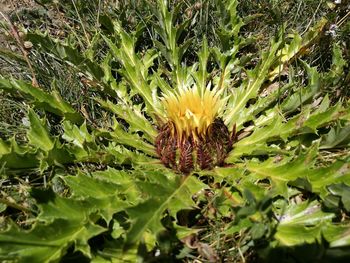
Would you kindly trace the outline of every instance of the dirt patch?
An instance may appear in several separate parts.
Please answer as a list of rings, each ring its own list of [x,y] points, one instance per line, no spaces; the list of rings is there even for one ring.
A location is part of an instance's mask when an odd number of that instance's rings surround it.
[[[11,0],[13,1],[5,0],[0,0],[0,11],[8,14],[14,11],[17,11],[23,8],[27,8],[36,7],[37,5],[34,1],[28,0]]]
[[[4,15],[0,14],[0,22],[4,21],[4,16],[2,15],[11,16],[11,15],[21,11],[21,10],[26,9],[33,9],[38,7],[38,5],[32,0],[0,0],[0,12]],[[6,40],[5,32],[4,31],[6,30],[1,30],[0,33],[0,46],[3,45]]]
[[[0,0],[0,11],[6,13],[8,13],[11,9],[11,4],[8,3],[8,1],[2,0]],[[1,16],[0,19],[3,19]]]

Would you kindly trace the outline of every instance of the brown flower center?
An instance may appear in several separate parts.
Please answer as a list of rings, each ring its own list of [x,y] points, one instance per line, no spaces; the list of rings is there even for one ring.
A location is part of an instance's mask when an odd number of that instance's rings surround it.
[[[186,136],[178,136],[179,131],[177,131],[176,126],[170,121],[162,126],[160,127],[158,135],[156,139],[156,150],[162,163],[166,166],[182,173],[187,174],[196,169],[211,169],[215,166],[219,166],[223,165],[225,159],[232,148],[233,139],[235,132],[230,133],[222,119],[216,118],[208,127],[206,131],[200,136],[194,137],[193,133],[191,133]]]

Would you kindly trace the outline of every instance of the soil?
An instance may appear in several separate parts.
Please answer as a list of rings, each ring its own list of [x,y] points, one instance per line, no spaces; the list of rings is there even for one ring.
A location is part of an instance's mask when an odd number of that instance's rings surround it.
[[[4,14],[5,15],[9,16],[14,13],[18,12],[24,9],[30,9],[38,7],[38,5],[32,0],[0,0],[0,12]],[[6,40],[6,36],[5,31],[0,28],[0,47],[5,45]],[[0,14],[0,23],[4,21],[4,17]]]
[[[0,0],[0,11],[3,12],[8,13],[19,10],[23,8],[28,8],[35,7],[38,5],[34,2],[36,1],[28,0]]]
[[[18,17],[18,15],[21,11],[26,9],[31,10],[37,9],[40,6],[33,0],[0,0],[0,50],[7,52],[6,49],[11,51],[20,53],[20,52],[13,38],[9,36],[9,32],[8,32],[4,16],[10,17],[11,22],[13,19],[13,17]],[[9,67],[7,62],[0,57],[0,75],[4,74],[4,73],[12,75],[14,70]]]

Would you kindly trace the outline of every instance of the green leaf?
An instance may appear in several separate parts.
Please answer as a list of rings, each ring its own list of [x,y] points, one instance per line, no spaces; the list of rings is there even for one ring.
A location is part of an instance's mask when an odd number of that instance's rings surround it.
[[[107,157],[109,155],[114,157],[115,163],[121,165],[125,164],[132,165],[148,163],[150,166],[154,163],[159,163],[158,159],[153,158],[143,153],[135,151],[136,150],[130,150],[121,145],[116,144],[115,142],[111,142],[105,149]]]
[[[37,107],[53,113],[62,117],[75,123],[81,123],[82,119],[81,115],[74,110],[67,102],[65,102],[57,92],[52,92],[51,94],[20,80],[8,80],[0,78],[0,89],[4,89],[6,91],[14,93],[16,91],[20,92],[29,99],[33,100],[33,104]]]
[[[298,91],[291,95],[287,97],[285,101],[281,104],[281,109],[285,112],[289,113],[292,112],[298,108],[299,106],[312,99],[320,89],[320,75],[315,67],[311,67],[306,63],[302,61],[301,61],[303,66],[307,72],[308,76],[308,84],[307,86],[302,88],[298,86]]]
[[[232,90],[232,95],[228,103],[227,111],[224,116],[224,120],[226,125],[232,127],[235,122],[239,122],[241,108],[244,108],[249,99],[256,97],[261,86],[266,79],[268,71],[271,66],[276,59],[275,55],[281,43],[280,40],[276,42],[272,41],[271,45],[270,50],[262,54],[262,59],[259,65],[254,68],[256,69],[247,72],[248,78],[241,86]]]
[[[296,59],[307,53],[310,46],[317,41],[318,41],[325,26],[328,22],[326,18],[322,18],[314,27],[310,28],[302,38],[299,34],[293,34],[288,37],[291,38],[290,44],[285,44],[285,46],[277,53],[280,58],[278,62],[279,64],[274,70],[270,72],[270,82],[274,79],[283,71],[286,66]]]
[[[294,246],[301,245],[305,243],[312,244],[310,243],[320,242],[321,238],[321,227],[317,226],[305,227],[307,226],[301,225],[282,225],[280,226],[279,226],[276,235],[275,233],[275,238],[279,241],[280,245],[285,246]]]
[[[246,107],[242,108],[240,112],[240,119],[235,123],[237,131],[243,129],[243,124],[250,121],[254,121],[257,126],[261,126],[261,121],[267,121],[265,120],[276,118],[276,115],[280,113],[274,108],[271,109],[271,107],[274,103],[280,99],[281,94],[293,88],[296,85],[293,83],[289,83],[285,85],[281,86],[279,82],[274,82],[262,90],[260,94],[258,95],[257,100],[254,104],[251,104],[248,108]],[[263,117],[257,118],[256,116],[260,113],[265,113],[266,119]]]
[[[277,230],[275,237],[280,243],[282,245],[288,246],[292,246],[299,245],[305,243],[313,243],[317,240],[320,241],[323,226],[326,222],[330,222],[336,216],[332,213],[322,212],[321,205],[316,201],[312,202],[305,202],[298,204],[291,204],[286,207],[281,209],[276,215],[278,219],[278,223]]]
[[[31,147],[27,145],[25,146],[19,146],[15,140],[13,139],[7,142],[0,139],[0,165],[4,164],[6,168],[11,168],[18,169],[38,167],[39,165],[39,160],[37,154],[38,154],[38,150]]]
[[[209,56],[208,42],[206,38],[204,37],[202,45],[202,48],[198,54],[199,64],[199,68],[197,72],[193,73],[193,77],[197,80],[196,81],[200,94],[203,96],[205,89],[207,85],[207,79],[209,75],[207,71],[207,67]]]
[[[95,210],[97,211],[97,208],[90,203],[89,201],[85,200],[77,200],[70,198],[63,198],[56,195],[53,200],[48,200],[48,202],[39,205],[41,212],[37,219],[51,222],[59,218],[69,221],[81,221],[86,220],[91,213]]]
[[[239,17],[237,10],[238,2],[237,0],[231,1],[221,1],[215,2],[218,6],[217,10],[221,10],[217,14],[217,18],[219,23],[219,27],[215,28],[215,33],[218,35],[222,49],[225,52],[230,49],[236,44],[243,40],[239,35],[239,31],[244,24],[243,19]]]
[[[6,210],[7,206],[6,204],[2,203],[0,203],[0,213],[1,213]]]
[[[301,179],[305,181],[305,183],[297,186],[309,191],[318,194],[323,198],[328,194],[327,187],[333,183],[344,183],[350,186],[350,169],[346,161],[338,161],[325,167],[315,167],[315,160],[318,150],[317,144],[310,148],[308,153],[300,155],[291,161],[291,157],[284,156],[280,156],[280,158],[270,158],[264,162],[260,162],[255,160],[247,161],[244,163],[236,164],[236,167],[229,167],[216,169],[217,173],[224,176],[225,180],[235,180],[242,179],[238,187],[240,189],[246,187],[252,188],[253,186],[248,183],[251,182],[256,186],[257,182],[267,179],[269,180],[269,184],[267,186],[261,185],[260,188],[271,187],[269,193],[274,196],[279,195],[289,198],[288,193],[288,185],[293,185],[297,179]]]
[[[320,145],[320,149],[325,149],[340,148],[348,146],[350,143],[350,125],[347,125],[341,128],[340,124],[339,124],[334,127],[332,127],[328,133],[322,136],[322,139]]]
[[[157,135],[157,131],[145,117],[142,113],[140,107],[127,105],[126,104],[118,105],[114,104],[110,101],[106,101],[98,100],[102,107],[108,109],[115,114],[120,118],[124,119],[130,125],[129,129],[131,133],[132,132],[142,131],[149,142],[153,142]]]
[[[344,207],[347,211],[350,211],[350,186],[346,185],[343,183],[341,184],[333,184],[328,186],[327,188],[331,195],[333,195],[341,198],[341,201]]]
[[[335,184],[342,183],[350,185],[350,167],[347,161],[338,161],[333,164],[326,167],[322,167],[318,169],[314,169],[310,172],[306,173],[308,181],[311,183],[313,192],[319,193],[323,199],[328,193],[327,189],[329,185]]]
[[[128,82],[133,90],[135,94],[140,94],[144,101],[148,109],[148,113],[152,116],[156,113],[158,113],[158,108],[156,107],[159,103],[158,99],[155,95],[148,84],[147,80],[148,76],[148,68],[146,68],[150,66],[150,59],[148,55],[143,62],[134,51],[135,39],[124,31],[120,31],[120,47],[114,44],[110,39],[105,36],[102,36],[105,41],[111,50],[112,53],[115,57],[122,65],[123,67],[120,72]]]
[[[325,238],[330,244],[329,246],[333,248],[338,247],[348,247],[350,244],[350,225],[348,224],[333,224],[335,225],[330,225],[325,228],[323,232],[323,234]]]
[[[342,51],[341,47],[340,47],[339,43],[335,42],[333,45],[333,49],[332,64],[330,70],[324,74],[324,79],[327,86],[335,86],[339,85],[344,77],[344,68],[348,65],[347,61],[343,58]]]
[[[140,182],[137,183],[140,188],[142,193],[149,196],[146,201],[142,202],[135,206],[126,209],[127,213],[129,214],[132,224],[127,234],[127,244],[131,244],[139,242],[146,233],[157,235],[163,228],[161,221],[163,214],[166,209],[169,209],[170,214],[175,217],[177,212],[182,209],[187,209],[193,207],[194,203],[192,199],[192,195],[204,188],[204,184],[191,175],[184,178],[174,175],[167,177],[159,172],[155,172],[152,174],[148,174],[153,181],[152,183]]]
[[[114,138],[118,144],[130,146],[142,152],[151,156],[156,157],[157,155],[155,151],[155,149],[153,145],[147,142],[136,133],[129,133],[122,127],[117,123],[113,126],[114,130],[108,134]]]
[[[20,64],[25,65],[26,62],[24,56],[20,54],[17,52],[13,52],[8,49],[2,48],[0,48],[0,57],[6,60],[8,59],[13,60]]]
[[[108,181],[102,181],[98,180],[91,176],[79,173],[75,176],[66,176],[62,178],[67,184],[71,188],[73,197],[78,198],[80,197],[87,198],[91,196],[97,198],[104,198],[113,195],[117,195],[119,186]]]
[[[229,235],[233,235],[240,232],[250,228],[253,226],[253,222],[249,219],[247,218],[243,218],[245,219],[239,220],[238,224],[229,224],[229,227],[225,230],[225,234]]]
[[[79,127],[70,123],[71,122],[64,121],[66,122],[63,122],[64,133],[62,137],[62,138],[69,142],[71,142],[81,148],[84,148],[85,143],[90,143],[94,142],[94,136],[90,134],[89,133],[86,126],[86,122],[85,122]]]
[[[18,262],[51,262],[59,260],[63,256],[70,245],[75,244],[75,249],[84,253],[86,256],[90,257],[90,248],[88,244],[89,239],[105,231],[105,229],[88,221],[80,221],[58,219],[47,225],[39,223],[35,224],[32,230],[27,231],[21,230],[17,227],[13,226],[8,230],[6,232],[0,233],[0,259],[6,261],[8,260]]]
[[[253,131],[252,134],[234,144],[234,148],[230,153],[227,159],[228,162],[233,162],[243,155],[254,154],[260,155],[258,154],[278,153],[287,154],[287,152],[282,149],[277,145],[272,144],[271,142],[284,140],[285,141],[292,136],[311,133],[317,133],[317,129],[339,118],[343,110],[339,102],[338,104],[322,112],[314,111],[311,115],[308,109],[290,119],[286,123],[284,120],[278,113],[278,108],[275,108],[271,114],[267,116],[263,116],[260,120],[256,120],[257,124],[263,126],[254,128],[250,127]]]
[[[82,200],[81,204],[81,209],[88,211],[91,209],[99,213],[105,219],[107,223],[111,220],[114,214],[124,209],[139,198],[138,191],[137,191],[131,178],[125,172],[117,171],[113,169],[109,169],[105,171],[94,173],[91,176],[80,173],[76,176],[66,176],[62,178],[70,188],[72,192],[72,198],[78,200]]]
[[[30,123],[30,129],[28,133],[28,138],[31,145],[36,146],[41,149],[47,152],[53,149],[54,145],[54,142],[47,130],[44,123],[39,118],[34,111],[30,109],[28,115]]]

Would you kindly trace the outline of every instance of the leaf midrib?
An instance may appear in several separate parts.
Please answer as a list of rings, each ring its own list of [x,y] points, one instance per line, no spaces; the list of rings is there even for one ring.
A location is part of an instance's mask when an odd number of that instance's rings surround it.
[[[186,182],[187,184],[188,178],[192,175],[188,175],[185,180],[184,179],[180,186],[166,199],[165,200],[161,206],[155,211],[147,222],[140,230],[138,235],[140,235],[145,232],[145,231],[150,223],[154,220],[155,216],[156,216],[164,210],[166,205],[170,202],[173,197],[176,196],[176,195],[183,187],[187,185]],[[137,241],[140,238],[136,238]]]

